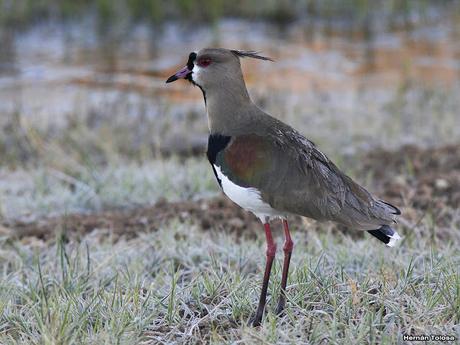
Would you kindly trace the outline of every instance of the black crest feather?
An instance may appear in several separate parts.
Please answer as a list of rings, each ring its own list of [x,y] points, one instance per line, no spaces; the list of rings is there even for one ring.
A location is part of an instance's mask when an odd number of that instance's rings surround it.
[[[247,58],[261,59],[259,60],[271,61],[273,62],[274,60],[268,57],[266,57],[258,54],[261,52],[253,51],[233,50],[230,51],[238,57],[243,58],[249,57]]]

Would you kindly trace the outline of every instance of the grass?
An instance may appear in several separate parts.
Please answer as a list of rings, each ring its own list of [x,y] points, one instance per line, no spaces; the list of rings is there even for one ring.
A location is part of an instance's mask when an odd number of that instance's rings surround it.
[[[172,221],[156,232],[144,233],[134,240],[112,243],[111,238],[94,231],[78,242],[66,240],[65,231],[48,244],[38,240],[21,241],[2,238],[0,257],[0,344],[132,344],[209,343],[277,344],[304,343],[356,344],[369,343],[389,344],[402,343],[402,334],[445,334],[460,337],[460,258],[458,254],[459,243],[443,242],[434,247],[426,233],[426,224],[422,223],[415,229],[399,229],[406,237],[400,248],[390,249],[370,238],[354,241],[348,237],[332,235],[324,225],[319,232],[294,229],[295,246],[288,286],[288,306],[284,317],[278,318],[272,313],[279,291],[281,258],[277,258],[269,290],[268,312],[260,329],[246,327],[247,322],[257,303],[264,263],[264,239],[261,230],[255,240],[245,236],[241,238],[220,228],[206,233],[195,226]]]

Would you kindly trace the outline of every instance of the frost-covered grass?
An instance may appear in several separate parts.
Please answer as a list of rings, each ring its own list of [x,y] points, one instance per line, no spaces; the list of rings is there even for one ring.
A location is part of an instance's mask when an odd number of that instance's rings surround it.
[[[176,158],[172,158],[142,163],[126,163],[93,168],[81,166],[73,175],[53,168],[42,167],[32,170],[0,171],[0,215],[7,220],[20,219],[32,219],[63,214],[83,212],[94,212],[110,208],[143,206],[152,204],[162,197],[172,201],[205,197],[216,194],[217,186],[207,163],[203,158],[180,160]]]
[[[174,343],[307,344],[388,344],[403,343],[402,334],[445,334],[460,337],[460,271],[459,242],[431,242],[426,225],[422,223],[414,230],[399,228],[406,237],[399,248],[388,248],[369,236],[357,241],[323,231],[316,232],[293,228],[295,246],[288,286],[288,301],[285,317],[276,317],[273,313],[280,285],[281,255],[279,250],[269,289],[268,309],[261,328],[247,327],[247,322],[257,303],[264,264],[264,239],[262,230],[255,239],[219,231],[203,231],[196,227],[172,221],[156,232],[145,233],[133,240],[114,243],[96,231],[89,234],[79,242],[66,242],[59,236],[49,243],[28,239],[23,241],[2,238],[0,248],[0,344],[169,344]],[[280,243],[281,230],[275,229]]]

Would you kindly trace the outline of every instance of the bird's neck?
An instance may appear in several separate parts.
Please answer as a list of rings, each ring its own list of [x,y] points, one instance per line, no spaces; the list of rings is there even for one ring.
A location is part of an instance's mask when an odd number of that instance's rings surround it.
[[[235,87],[229,87],[224,85],[220,88],[214,88],[211,91],[205,90],[206,104],[206,108],[207,112],[209,129],[211,134],[231,135],[240,131],[242,127],[246,126],[250,120],[250,109],[255,106],[250,98],[250,97],[244,84],[242,85],[238,85]]]

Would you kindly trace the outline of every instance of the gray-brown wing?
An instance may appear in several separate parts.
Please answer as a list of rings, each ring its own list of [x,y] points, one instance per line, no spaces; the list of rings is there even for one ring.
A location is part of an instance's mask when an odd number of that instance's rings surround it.
[[[366,190],[340,171],[328,157],[318,150],[313,143],[291,128],[287,127],[277,128],[264,138],[269,149],[270,155],[270,162],[263,177],[258,182],[263,198],[269,202],[272,207],[280,210],[302,215],[319,220],[332,220],[362,230],[374,229],[378,226],[393,222],[397,209],[376,199]]]

